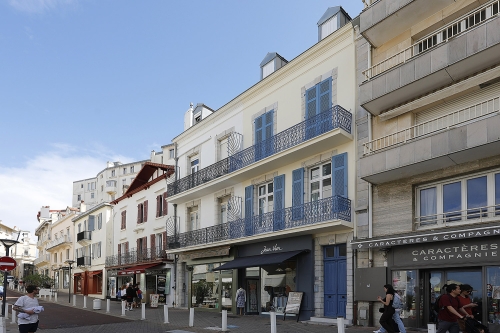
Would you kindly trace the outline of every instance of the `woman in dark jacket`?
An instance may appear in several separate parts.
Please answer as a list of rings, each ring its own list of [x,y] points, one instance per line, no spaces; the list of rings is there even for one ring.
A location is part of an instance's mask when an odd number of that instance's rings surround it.
[[[132,309],[134,297],[137,297],[136,291],[134,289],[131,284],[127,287],[126,291],[127,309],[127,310],[132,311]]]
[[[382,327],[389,333],[395,333],[394,328],[392,322],[392,316],[394,315],[395,311],[394,307],[392,306],[395,292],[394,288],[389,284],[385,284],[384,288],[386,295],[384,299],[379,296],[378,295],[377,299],[384,304],[384,311],[379,321]]]

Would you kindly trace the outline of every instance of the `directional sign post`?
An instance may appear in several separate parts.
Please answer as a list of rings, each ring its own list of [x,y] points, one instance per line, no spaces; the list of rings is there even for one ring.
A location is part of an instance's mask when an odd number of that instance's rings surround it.
[[[0,270],[4,272],[13,270],[16,268],[17,264],[16,260],[11,257],[9,257],[3,256],[5,257],[0,257]]]

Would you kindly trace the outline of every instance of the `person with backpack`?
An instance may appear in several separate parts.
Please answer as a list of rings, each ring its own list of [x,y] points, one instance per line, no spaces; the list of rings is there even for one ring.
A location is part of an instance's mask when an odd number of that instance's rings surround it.
[[[456,284],[449,284],[446,288],[447,293],[439,297],[436,301],[438,307],[438,318],[437,333],[445,333],[449,330],[449,333],[459,333],[460,329],[458,323],[458,319],[462,320],[465,316],[459,312],[460,304],[457,296],[459,296],[461,292],[460,286]]]
[[[395,292],[392,306],[395,310],[395,312],[392,317],[392,318],[397,326],[400,333],[406,333],[406,330],[400,316],[401,310],[403,308],[403,304],[402,300],[400,296],[397,292]],[[385,333],[386,331],[384,327],[382,327],[375,331],[372,332],[376,333]]]

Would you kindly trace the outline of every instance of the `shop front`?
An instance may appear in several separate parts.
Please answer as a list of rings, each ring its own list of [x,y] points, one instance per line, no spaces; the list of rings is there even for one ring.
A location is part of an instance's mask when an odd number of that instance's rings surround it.
[[[132,284],[139,284],[139,287],[143,293],[143,302],[150,303],[150,295],[158,295],[157,302],[160,304],[171,304],[171,294],[172,264],[159,264],[155,263],[153,264],[139,265],[124,269],[118,270],[108,270],[108,284],[107,296],[112,299],[117,299],[117,292],[123,285]]]
[[[231,273],[237,277],[237,284],[233,284],[236,289],[243,287],[246,293],[245,314],[265,314],[272,310],[280,314],[284,313],[288,298],[289,292],[303,292],[300,316],[301,320],[308,319],[313,315],[314,309],[313,289],[314,281],[314,266],[313,243],[312,237],[308,235],[299,237],[287,238],[239,246],[237,250],[237,258],[223,265],[219,266],[213,269],[230,277]]]
[[[404,305],[401,315],[406,326],[420,328],[426,328],[428,323],[437,321],[437,315],[433,309],[433,305],[438,297],[445,292],[446,285],[453,284],[468,284],[473,287],[472,300],[479,305],[474,310],[474,315],[476,319],[489,324],[490,332],[500,332],[500,227],[494,226],[486,226],[482,228],[441,232],[430,231],[422,235],[406,237],[393,237],[389,239],[374,240],[367,242],[355,242],[354,246],[358,248],[372,248],[380,250],[386,253],[387,272],[386,281],[392,284],[404,300]]]

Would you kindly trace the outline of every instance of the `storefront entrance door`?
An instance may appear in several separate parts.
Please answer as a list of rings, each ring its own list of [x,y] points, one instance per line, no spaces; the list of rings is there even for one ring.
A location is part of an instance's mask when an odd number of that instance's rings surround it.
[[[245,313],[248,314],[258,314],[259,312],[258,299],[258,291],[260,290],[259,285],[259,279],[251,279],[247,278],[246,281],[246,309]]]

